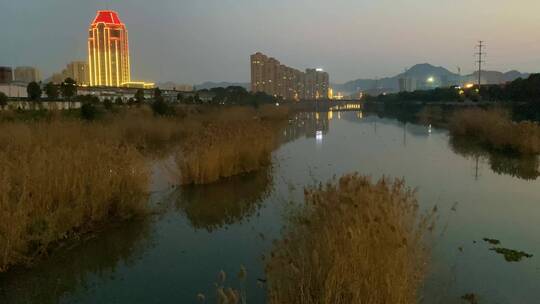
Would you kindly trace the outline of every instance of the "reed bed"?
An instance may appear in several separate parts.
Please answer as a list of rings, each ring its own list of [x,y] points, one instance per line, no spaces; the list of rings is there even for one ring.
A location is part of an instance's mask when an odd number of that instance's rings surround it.
[[[344,176],[326,185],[305,189],[305,204],[291,216],[290,224],[285,231],[283,239],[275,243],[270,257],[266,259],[266,270],[268,282],[268,303],[314,304],[385,303],[403,304],[416,303],[418,299],[418,291],[424,276],[427,259],[427,248],[424,242],[432,224],[432,215],[418,217],[418,206],[414,191],[406,188],[403,180],[390,180],[385,177],[375,183],[368,177],[353,174]]]
[[[520,122],[513,122],[508,111],[497,109],[485,110],[476,108],[458,111],[450,118],[450,131],[453,136],[466,136],[476,138],[483,144],[491,148],[504,151],[508,151],[526,155],[540,154],[540,124],[528,121]]]
[[[0,271],[5,270],[11,265],[31,262],[33,258],[45,254],[51,244],[78,234],[91,230],[105,222],[128,218],[144,211],[148,174],[144,159],[136,149],[118,142],[103,126],[64,121],[60,122],[27,124],[19,123],[4,123],[0,135],[0,216]]]
[[[228,177],[256,171],[270,165],[272,152],[278,145],[279,138],[278,133],[284,127],[284,123],[288,117],[288,108],[268,106],[257,109],[249,107],[208,108],[199,118],[195,117],[190,119],[200,124],[191,123],[192,131],[187,133],[176,155],[176,161],[180,185],[192,185],[209,184]]]
[[[277,135],[275,130],[270,124],[257,120],[223,122],[215,121],[204,125],[199,132],[185,138],[179,152],[175,155],[180,177],[180,184],[184,185],[195,184],[208,184],[230,176],[256,171],[271,164],[271,154],[277,145]]]
[[[9,113],[2,113],[0,119],[0,223],[0,273],[15,264],[29,264],[37,257],[47,254],[53,244],[95,229],[112,221],[119,221],[145,212],[149,181],[149,159],[174,154],[178,151],[177,160],[181,169],[183,183],[209,183],[221,178],[256,170],[271,163],[270,156],[276,141],[276,122],[260,118],[262,112],[248,107],[207,108],[189,109],[191,115],[179,115],[167,117],[156,117],[147,107],[119,109],[116,113],[106,113],[98,121],[86,122],[60,111],[46,111],[37,115],[28,112],[29,119],[21,120]]]

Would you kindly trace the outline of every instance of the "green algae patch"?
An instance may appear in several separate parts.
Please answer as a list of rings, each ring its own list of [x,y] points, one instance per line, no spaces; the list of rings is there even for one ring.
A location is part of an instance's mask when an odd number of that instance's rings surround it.
[[[500,241],[496,239],[485,238],[482,240],[492,245],[500,245],[501,243]]]
[[[462,296],[461,299],[471,304],[478,304],[479,302],[479,298],[476,294],[472,293],[469,293]]]
[[[531,258],[534,256],[532,255],[522,251],[518,251],[510,249],[504,248],[491,248],[490,250],[494,251],[499,254],[504,255],[505,260],[508,262],[518,262],[522,260],[524,258]]]

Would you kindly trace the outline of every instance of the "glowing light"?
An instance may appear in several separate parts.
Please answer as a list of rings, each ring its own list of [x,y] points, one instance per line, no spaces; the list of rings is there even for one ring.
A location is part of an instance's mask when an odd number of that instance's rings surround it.
[[[323,138],[323,131],[316,131],[316,138],[317,142],[322,142]]]
[[[98,11],[95,18],[90,26],[89,33],[88,53],[91,82],[92,85],[117,86],[131,81],[130,72],[129,52],[127,31],[124,22],[123,24],[115,11]]]
[[[429,77],[427,80],[428,83],[434,83],[435,80],[434,77]]]
[[[465,88],[469,89],[475,86],[473,85],[475,84],[469,83],[467,84],[465,84]]]
[[[155,87],[155,83],[151,82],[125,82],[120,86],[124,87],[133,88],[139,88],[150,89]]]

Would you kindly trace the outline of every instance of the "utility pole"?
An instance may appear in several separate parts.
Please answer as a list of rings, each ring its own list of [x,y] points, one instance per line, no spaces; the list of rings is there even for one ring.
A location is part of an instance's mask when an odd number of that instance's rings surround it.
[[[478,69],[478,85],[479,89],[481,85],[482,63],[486,62],[483,59],[486,55],[484,51],[485,47],[484,41],[479,40],[477,47],[478,51],[476,54],[478,61],[477,59]]]

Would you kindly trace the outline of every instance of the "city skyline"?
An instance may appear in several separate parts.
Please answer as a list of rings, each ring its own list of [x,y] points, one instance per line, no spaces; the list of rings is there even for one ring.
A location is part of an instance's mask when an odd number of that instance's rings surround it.
[[[540,3],[526,0],[529,9],[524,12],[521,5],[492,0],[488,6],[478,0],[471,3],[460,0],[450,3],[435,3],[419,0],[413,4],[340,0],[328,5],[319,1],[271,2],[230,1],[212,2],[216,10],[207,10],[206,5],[193,1],[178,1],[162,0],[151,4],[137,0],[122,4],[110,1],[75,1],[64,3],[55,0],[45,3],[34,0],[23,0],[16,3],[2,3],[2,10],[7,12],[0,25],[11,30],[2,32],[0,39],[11,42],[0,50],[0,66],[36,66],[47,76],[58,70],[68,62],[87,59],[84,35],[95,11],[108,8],[119,12],[131,30],[133,77],[146,80],[198,83],[209,81],[249,82],[249,71],[244,58],[258,51],[269,53],[302,70],[309,67],[322,67],[331,74],[334,82],[339,83],[359,78],[373,78],[394,75],[417,63],[427,62],[454,70],[459,65],[465,74],[475,70],[473,54],[475,42],[480,38],[487,41],[487,69],[504,71],[516,69],[526,73],[540,70],[540,40],[523,34],[540,24],[533,12],[540,7]],[[56,28],[55,36],[42,35],[42,28]],[[26,17],[16,19],[23,11]]]

